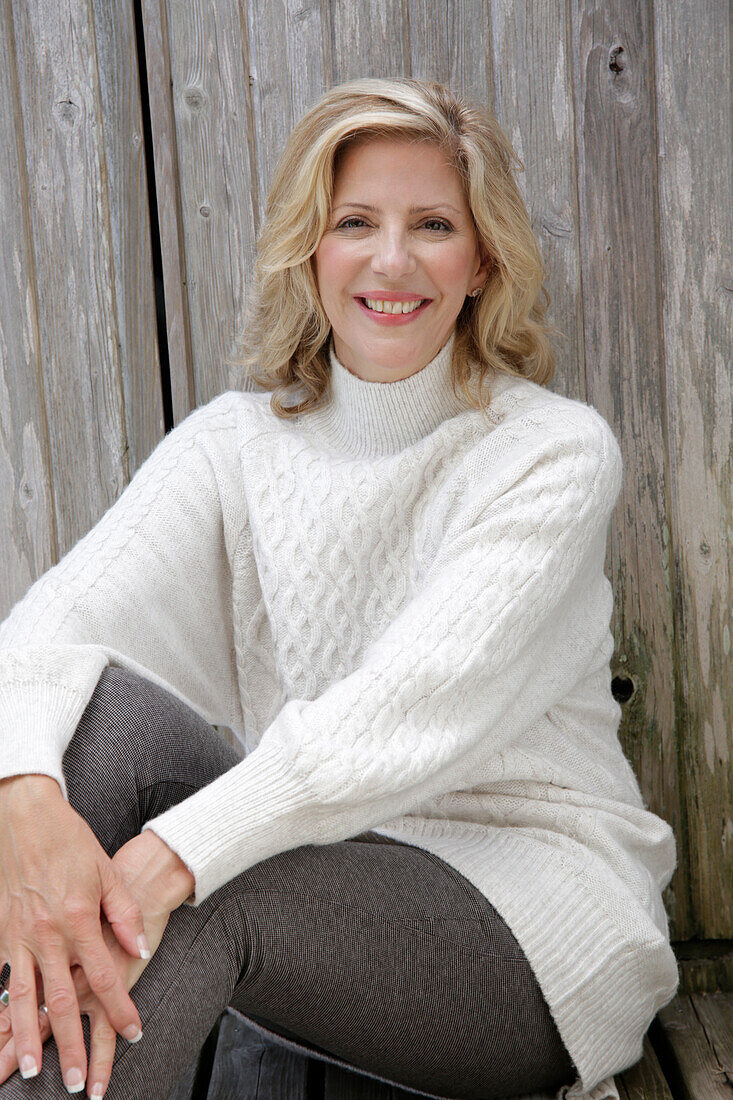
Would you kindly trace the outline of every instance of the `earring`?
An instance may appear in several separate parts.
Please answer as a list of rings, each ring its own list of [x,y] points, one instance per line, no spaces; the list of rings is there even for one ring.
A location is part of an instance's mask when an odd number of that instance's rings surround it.
[[[481,292],[482,288],[483,287],[478,287],[476,288],[470,292],[470,296],[473,298],[477,297]]]

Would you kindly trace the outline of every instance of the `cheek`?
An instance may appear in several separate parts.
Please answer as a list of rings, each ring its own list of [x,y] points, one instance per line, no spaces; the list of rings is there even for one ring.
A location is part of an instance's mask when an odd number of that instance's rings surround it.
[[[316,278],[322,297],[330,297],[337,294],[347,281],[349,277],[350,265],[347,252],[338,241],[323,240],[314,253]]]
[[[442,286],[447,289],[447,293],[452,296],[463,296],[463,289],[471,277],[475,264],[475,250],[464,247],[458,247],[447,251],[441,256],[436,274]]]

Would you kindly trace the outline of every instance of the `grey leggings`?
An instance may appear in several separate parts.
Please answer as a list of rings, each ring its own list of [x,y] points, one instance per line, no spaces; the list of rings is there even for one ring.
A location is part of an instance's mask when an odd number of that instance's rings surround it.
[[[411,845],[366,833],[339,843],[301,846],[265,859],[228,882],[197,907],[182,906],[172,914],[162,942],[131,993],[143,1022],[143,1040],[133,1045],[119,1038],[107,1100],[164,1100],[187,1069],[220,1014],[228,1006],[295,1049],[431,1097],[478,1100],[559,1089],[575,1080],[575,1070],[526,957],[505,922],[476,888],[437,856]],[[62,761],[71,805],[86,819],[109,855],[140,831],[142,824],[236,765],[238,756],[210,725],[168,692],[122,668],[105,669]],[[1,1099],[66,1096],[53,1037],[45,1045],[41,1074],[24,1082],[16,1072],[0,1089]],[[88,1019],[82,1019],[88,1045]]]

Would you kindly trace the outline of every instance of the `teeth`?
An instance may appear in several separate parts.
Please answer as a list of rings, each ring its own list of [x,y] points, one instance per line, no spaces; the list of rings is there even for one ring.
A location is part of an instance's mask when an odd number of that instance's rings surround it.
[[[412,302],[397,302],[378,300],[364,299],[369,309],[379,312],[394,314],[410,313],[422,305],[425,300],[420,300]]]

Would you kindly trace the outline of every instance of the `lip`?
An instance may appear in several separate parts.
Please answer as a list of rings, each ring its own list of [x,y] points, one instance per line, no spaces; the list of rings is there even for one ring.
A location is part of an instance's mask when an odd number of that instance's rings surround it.
[[[425,300],[423,305],[406,314],[389,314],[370,310],[358,297],[353,297],[359,309],[375,323],[379,325],[389,326],[409,324],[423,313],[432,303],[432,299]],[[419,295],[408,298],[395,297],[382,300],[401,301],[409,301],[420,300]]]
[[[409,302],[424,299],[429,300],[427,296],[404,292],[395,292],[377,291],[367,291],[353,297],[366,298],[374,300],[399,301],[405,301]]]

